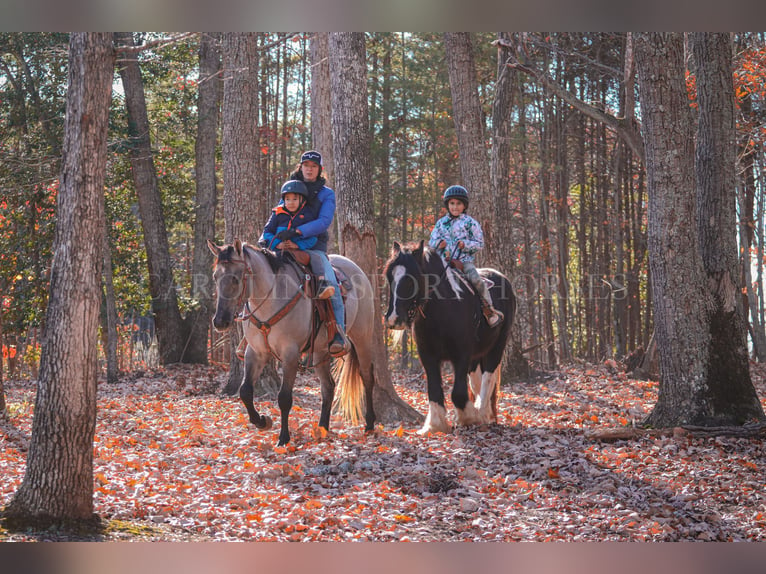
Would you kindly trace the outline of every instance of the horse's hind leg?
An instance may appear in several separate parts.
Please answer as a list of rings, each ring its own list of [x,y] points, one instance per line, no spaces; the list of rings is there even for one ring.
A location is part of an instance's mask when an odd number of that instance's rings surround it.
[[[496,386],[496,376],[498,376],[497,370],[493,371],[483,371],[481,367],[477,367],[475,371],[471,373],[471,385],[474,390],[475,397],[474,404],[480,415],[482,422],[488,424],[496,421],[496,409],[495,405],[497,398],[495,390]]]
[[[271,428],[272,424],[272,419],[266,415],[260,415],[255,408],[254,403],[254,384],[260,375],[265,364],[265,360],[257,354],[253,348],[248,346],[245,356],[244,367],[244,377],[239,389],[239,396],[248,413],[250,422],[261,430],[267,430]]]
[[[322,396],[319,426],[329,431],[330,419],[335,389],[335,382],[332,376],[329,362],[326,361],[317,367],[317,373],[320,379],[321,397]]]
[[[365,398],[365,433],[374,431],[375,415],[373,403],[373,391],[375,382],[372,352],[372,340],[365,339],[357,342],[354,340],[352,353],[347,356],[346,360],[356,361],[356,366],[364,388]]]
[[[474,405],[469,399],[468,386],[468,364],[464,361],[453,362],[454,368],[454,380],[453,389],[451,397],[457,412],[457,420],[458,424],[465,426],[484,422],[479,412]]]

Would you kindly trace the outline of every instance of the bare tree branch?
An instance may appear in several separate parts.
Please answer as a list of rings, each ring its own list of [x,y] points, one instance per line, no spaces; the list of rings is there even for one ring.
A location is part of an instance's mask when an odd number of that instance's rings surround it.
[[[526,59],[524,63],[520,62],[516,57],[510,56],[506,65],[510,67],[521,71],[531,76],[578,111],[595,120],[601,122],[623,139],[635,155],[640,158],[643,164],[645,157],[640,124],[628,115],[628,119],[616,117],[588,104],[566,90],[547,73],[531,66]],[[514,53],[518,53],[517,47],[499,38],[496,43],[503,46],[512,48]]]

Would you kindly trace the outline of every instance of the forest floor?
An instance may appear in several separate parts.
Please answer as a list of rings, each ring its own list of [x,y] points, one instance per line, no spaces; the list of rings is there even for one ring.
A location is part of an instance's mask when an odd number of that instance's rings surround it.
[[[94,540],[169,541],[551,541],[737,541],[766,539],[766,447],[763,439],[722,436],[700,437],[682,430],[621,440],[599,440],[592,435],[606,429],[628,429],[646,416],[656,400],[657,382],[631,380],[613,364],[573,365],[529,381],[502,386],[498,425],[459,429],[450,434],[417,435],[416,428],[378,428],[371,436],[333,416],[329,435],[317,428],[320,397],[316,376],[300,374],[290,421],[292,441],[287,448],[276,447],[279,428],[276,400],[264,399],[259,405],[276,421],[273,429],[261,433],[249,424],[240,400],[219,394],[227,374],[216,368],[178,366],[125,378],[116,384],[100,383],[94,454],[95,510],[105,526],[100,533],[79,536],[57,530],[12,532],[0,528],[0,541]],[[6,506],[22,480],[36,388],[33,382],[9,381],[5,385],[11,423],[0,428],[0,508]],[[397,393],[425,415],[428,406],[422,374],[394,374]],[[766,397],[766,367],[754,364],[751,371],[760,397]]]

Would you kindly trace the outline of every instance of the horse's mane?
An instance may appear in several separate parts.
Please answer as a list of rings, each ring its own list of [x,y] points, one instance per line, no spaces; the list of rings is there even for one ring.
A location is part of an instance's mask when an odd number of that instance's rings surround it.
[[[418,257],[417,253],[421,248],[421,242],[412,242],[402,245],[399,253],[394,253],[386,264],[385,269],[388,270],[392,265],[397,264],[402,265],[411,273],[415,271],[414,266],[419,273],[441,273],[445,267],[444,262],[435,249],[429,247],[427,243],[423,242],[422,253],[422,258]]]
[[[286,266],[286,262],[284,258],[280,256],[275,252],[264,247],[259,247],[244,243],[243,246],[243,255],[247,249],[260,252],[264,255],[272,270],[275,273]]]

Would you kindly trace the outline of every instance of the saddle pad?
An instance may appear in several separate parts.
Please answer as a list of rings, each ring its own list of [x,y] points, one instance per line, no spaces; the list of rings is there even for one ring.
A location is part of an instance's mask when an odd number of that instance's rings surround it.
[[[337,281],[341,288],[343,294],[347,293],[351,291],[353,285],[351,281],[347,275],[342,270],[335,266],[333,266]]]

